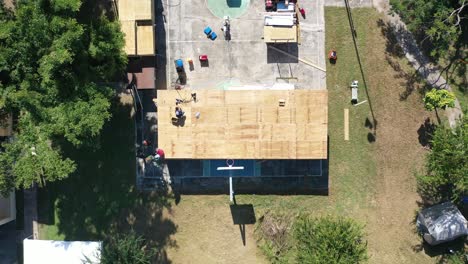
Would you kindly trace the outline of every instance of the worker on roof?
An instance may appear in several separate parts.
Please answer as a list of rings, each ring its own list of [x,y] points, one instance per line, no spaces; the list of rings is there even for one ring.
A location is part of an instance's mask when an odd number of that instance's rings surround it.
[[[177,106],[175,109],[175,114],[177,118],[182,118],[184,115],[185,114],[182,110],[182,108]]]

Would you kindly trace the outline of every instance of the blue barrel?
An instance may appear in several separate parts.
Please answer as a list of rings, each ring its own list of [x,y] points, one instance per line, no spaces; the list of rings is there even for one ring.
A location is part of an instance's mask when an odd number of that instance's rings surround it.
[[[181,59],[177,59],[176,62],[176,67],[179,68],[183,68],[183,60]]]

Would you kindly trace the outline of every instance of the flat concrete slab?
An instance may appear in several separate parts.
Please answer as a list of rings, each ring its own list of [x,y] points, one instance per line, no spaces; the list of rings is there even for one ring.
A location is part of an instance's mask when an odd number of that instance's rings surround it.
[[[300,19],[301,35],[301,45],[288,44],[276,47],[292,55],[288,56],[280,52],[268,48],[263,39],[263,18],[266,13],[263,1],[251,1],[247,8],[246,12],[237,18],[231,18],[231,41],[225,41],[221,29],[224,20],[218,14],[214,15],[206,5],[206,1],[184,0],[178,5],[167,4],[166,8],[167,48],[167,83],[168,89],[174,88],[180,76],[176,71],[174,62],[177,58],[184,60],[185,73],[182,79],[186,78],[185,88],[196,89],[225,89],[231,87],[271,87],[278,83],[294,84],[295,88],[306,89],[326,89],[325,72],[301,61],[307,61],[320,67],[325,68],[326,51],[324,45],[325,38],[323,0],[308,0],[300,1],[299,5],[306,10],[306,19]],[[213,41],[206,37],[202,29],[209,25],[217,34],[218,38]],[[198,55],[207,54],[210,61],[203,65],[198,61]],[[187,61],[188,57],[194,61],[190,66]]]

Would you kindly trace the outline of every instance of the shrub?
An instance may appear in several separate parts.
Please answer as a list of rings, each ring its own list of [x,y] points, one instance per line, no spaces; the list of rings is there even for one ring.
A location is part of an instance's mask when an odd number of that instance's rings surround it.
[[[291,217],[277,214],[275,215],[268,212],[259,219],[258,224],[256,228],[256,232],[258,239],[257,243],[269,261],[275,264],[286,263],[290,263],[290,256],[292,244],[290,233],[292,222]]]
[[[133,231],[128,234],[116,234],[108,241],[104,241],[104,244],[102,254],[101,263],[106,264],[150,264],[155,252],[147,248],[146,242],[144,238],[135,234]]]
[[[428,154],[426,162],[426,172],[421,175],[417,175],[417,182],[418,192],[427,203],[436,203],[448,200],[458,203],[463,195],[468,191],[468,181],[466,175],[468,175],[468,157],[467,153],[468,147],[468,135],[467,130],[468,126],[466,112],[464,117],[460,120],[456,127],[452,129],[450,127],[440,126],[436,128],[431,144],[432,148],[431,152]]]
[[[331,217],[311,218],[308,216],[303,215],[298,217],[294,224],[293,233],[296,246],[296,263],[323,264],[321,263],[338,264],[362,263],[367,261],[367,242],[364,242],[363,227],[359,225],[351,219],[344,219]]]

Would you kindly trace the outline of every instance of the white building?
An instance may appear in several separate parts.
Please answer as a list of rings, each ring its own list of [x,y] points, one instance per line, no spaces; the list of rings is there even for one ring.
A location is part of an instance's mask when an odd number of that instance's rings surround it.
[[[90,264],[100,263],[101,259],[101,254],[102,242],[88,241],[63,241],[41,240],[24,239],[23,244],[24,264],[61,264],[65,263],[70,264],[81,264],[85,263]]]

